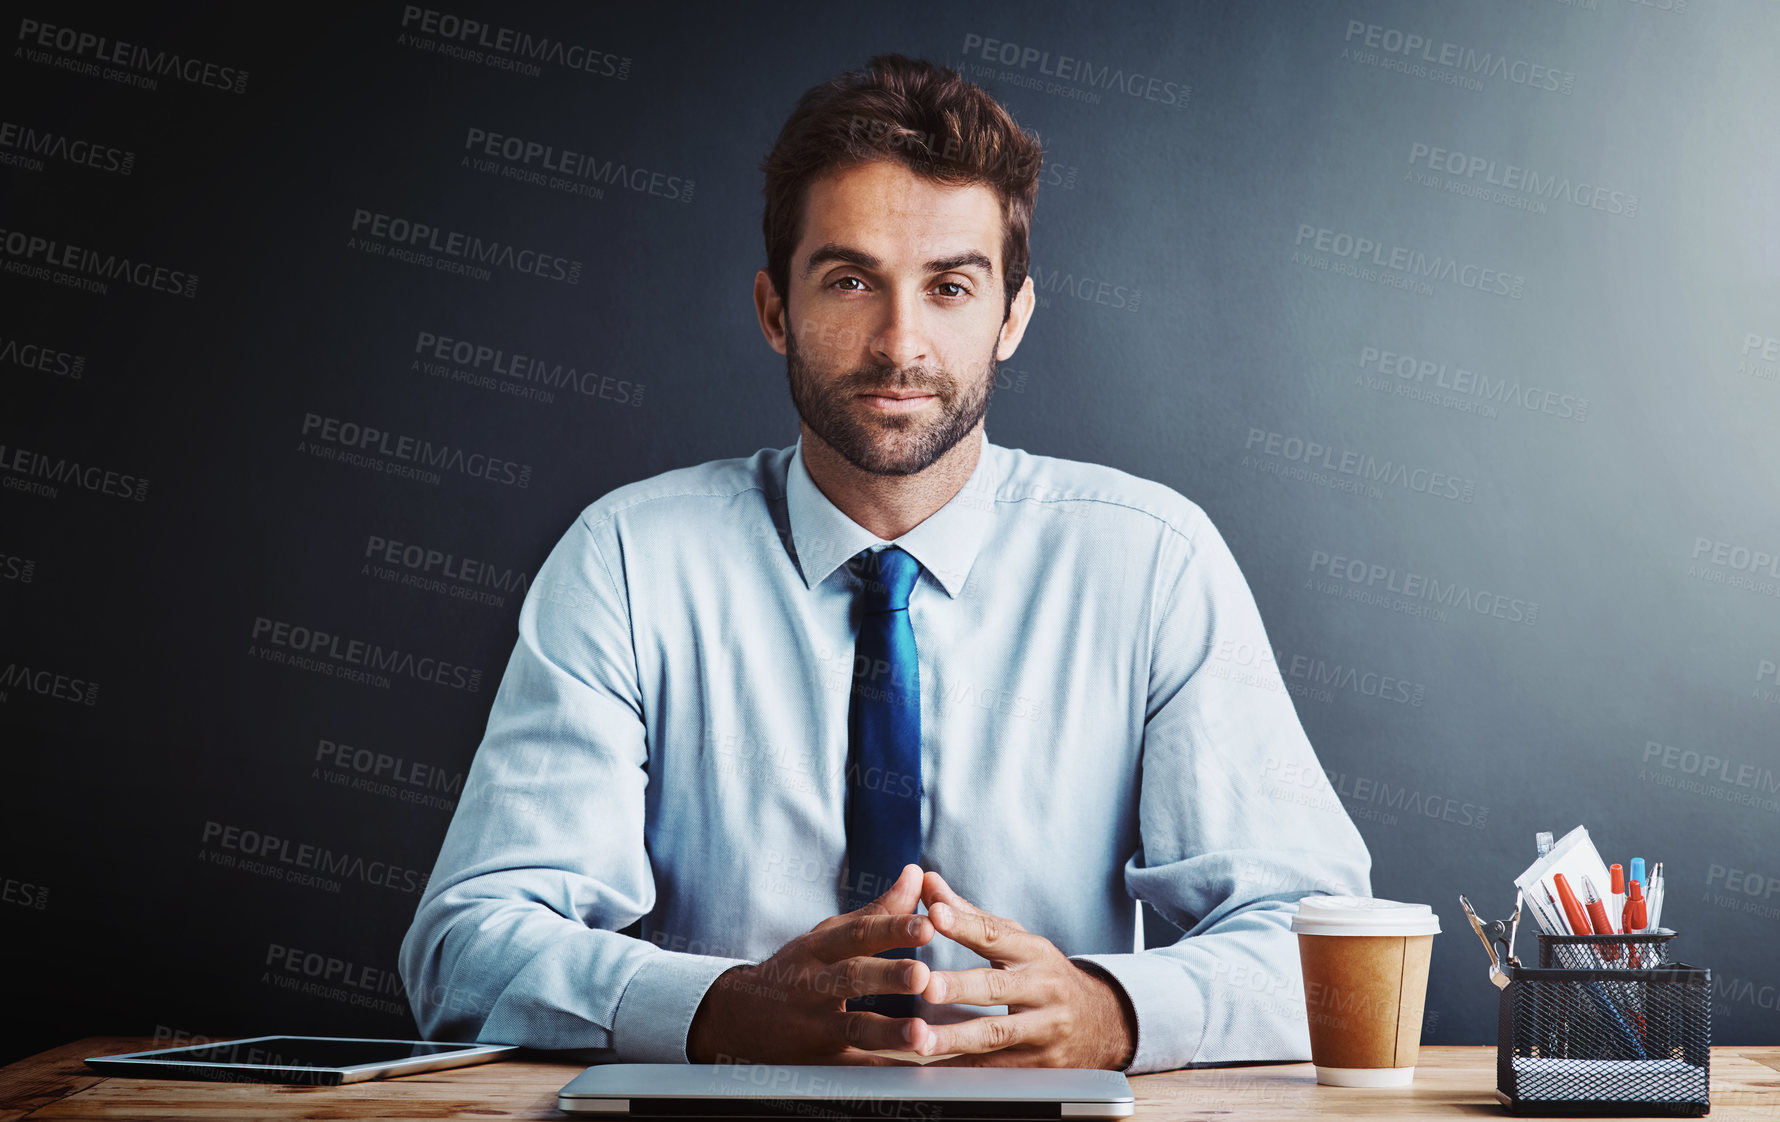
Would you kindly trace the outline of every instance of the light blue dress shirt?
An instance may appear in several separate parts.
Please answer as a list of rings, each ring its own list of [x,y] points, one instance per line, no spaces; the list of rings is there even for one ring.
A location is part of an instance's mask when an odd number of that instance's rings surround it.
[[[835,508],[810,477],[797,445],[664,473],[614,490],[587,507],[550,553],[522,604],[516,644],[431,879],[399,954],[418,1025],[430,1036],[602,1051],[595,1060],[684,1062],[688,1027],[707,988],[726,968],[763,959],[841,908],[848,707],[857,619],[849,557],[884,543]],[[1111,468],[996,446],[986,440],[968,484],[943,507],[895,542],[924,567],[909,602],[922,690],[923,868],[939,871],[959,894],[1108,972],[1130,998],[1139,1024],[1131,1074],[1211,1061],[1309,1058],[1307,1025],[1291,911],[1305,893],[1369,894],[1369,852],[1321,771],[1284,688],[1251,593],[1224,541],[1200,508],[1170,488]],[[1135,897],[1187,932],[1174,944],[1137,951]],[[918,955],[941,971],[986,966],[976,953],[938,935]],[[919,1003],[923,1015],[940,1024],[1007,1009]]]

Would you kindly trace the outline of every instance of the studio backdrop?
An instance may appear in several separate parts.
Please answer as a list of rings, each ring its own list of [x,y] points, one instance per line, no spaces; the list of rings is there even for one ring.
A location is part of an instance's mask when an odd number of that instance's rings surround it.
[[[4,1059],[91,1033],[404,1035],[415,1030],[394,962],[480,739],[536,567],[583,507],[616,485],[797,439],[782,359],[760,337],[750,287],[763,260],[760,163],[800,92],[887,50],[951,65],[995,95],[1046,147],[1031,247],[1038,308],[1018,353],[1000,367],[985,428],[995,443],[1112,466],[1171,486],[1206,508],[1244,567],[1272,647],[1215,651],[1205,670],[1287,690],[1326,771],[1252,776],[1286,807],[1345,808],[1370,845],[1376,894],[1429,903],[1441,914],[1424,1028],[1428,1042],[1492,1042],[1497,995],[1456,898],[1505,917],[1538,832],[1586,824],[1609,860],[1664,860],[1679,957],[1713,969],[1715,1043],[1780,1041],[1780,1034],[1780,228],[1780,5],[1758,0],[885,5],[375,3],[328,10],[50,3],[10,4],[0,77],[0,451],[0,919],[10,1009]],[[1261,1001],[1292,1001],[1292,981],[1231,978]],[[1179,934],[1150,914],[1151,944]]]

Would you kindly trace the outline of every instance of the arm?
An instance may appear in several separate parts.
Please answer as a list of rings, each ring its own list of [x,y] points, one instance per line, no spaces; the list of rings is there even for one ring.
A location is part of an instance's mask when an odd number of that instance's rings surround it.
[[[516,644],[429,884],[401,948],[399,966],[418,1024],[426,1036],[516,1043],[543,1049],[610,1048],[613,1061],[685,1062],[687,1029],[706,990],[720,973],[746,960],[671,952],[618,932],[654,908],[655,885],[644,843],[644,791],[648,779],[645,728],[626,600],[606,561],[617,553],[610,522],[590,527],[583,516],[568,530],[541,567],[521,609]]]
[[[1161,559],[1142,758],[1139,812],[1142,847],[1124,864],[1127,889],[1186,932],[1175,944],[1134,953],[1071,956],[1104,969],[1122,987],[1136,1014],[1138,1042],[1128,1073],[1170,1070],[1192,1063],[1310,1058],[1296,937],[1288,927],[1296,899],[1315,892],[1368,896],[1370,859],[1365,844],[1328,783],[1291,705],[1250,590],[1217,529],[1202,516],[1190,541],[1176,534]]]

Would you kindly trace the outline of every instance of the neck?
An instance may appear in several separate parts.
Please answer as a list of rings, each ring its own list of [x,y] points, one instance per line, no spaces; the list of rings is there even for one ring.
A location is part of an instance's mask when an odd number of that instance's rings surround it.
[[[876,475],[859,469],[822,440],[806,425],[801,425],[803,462],[816,486],[840,511],[881,540],[893,540],[907,533],[951,500],[965,485],[978,463],[985,434],[981,421],[964,438],[922,471],[908,475]]]

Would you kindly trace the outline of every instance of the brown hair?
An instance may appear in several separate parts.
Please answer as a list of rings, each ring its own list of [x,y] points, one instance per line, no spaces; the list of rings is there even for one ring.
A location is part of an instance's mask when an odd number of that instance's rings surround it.
[[[958,186],[981,184],[991,187],[1001,200],[1003,216],[1004,319],[1028,272],[1028,241],[1043,156],[1039,137],[1022,129],[990,94],[952,69],[893,53],[870,57],[866,66],[810,88],[802,95],[760,168],[765,173],[763,226],[769,279],[782,300],[789,291],[790,258],[800,235],[808,184],[826,173],[878,159],[892,159],[934,182]]]

